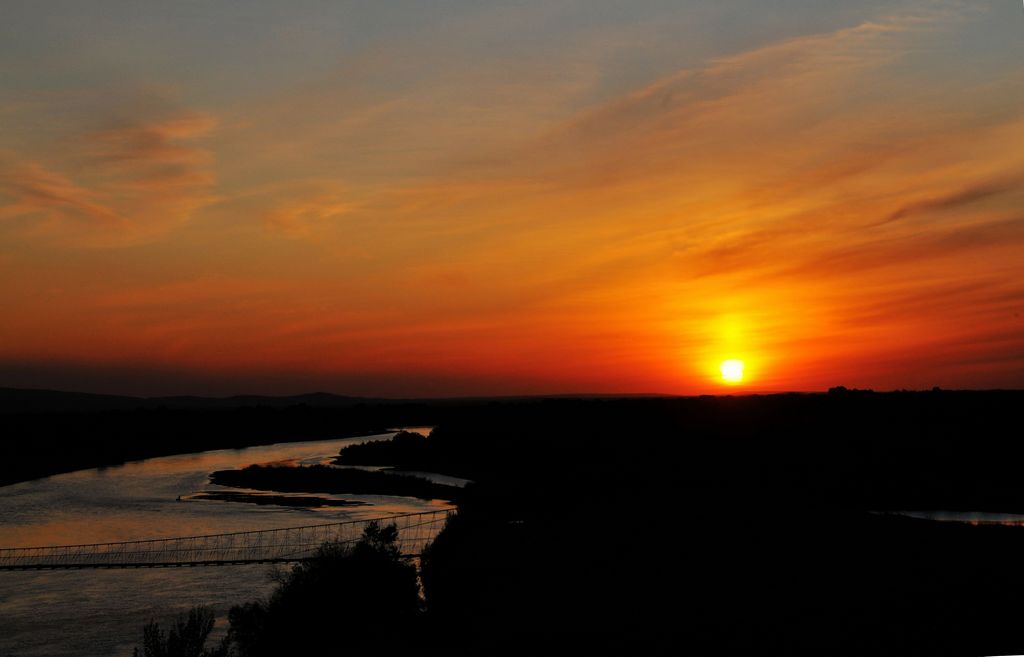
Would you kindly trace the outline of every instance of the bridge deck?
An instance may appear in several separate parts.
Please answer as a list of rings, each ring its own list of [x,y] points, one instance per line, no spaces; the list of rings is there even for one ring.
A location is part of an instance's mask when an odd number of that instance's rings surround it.
[[[441,529],[453,510],[442,510],[307,526],[197,536],[58,546],[0,548],[0,570],[31,570],[101,568],[105,569],[228,565],[294,562],[312,557],[324,542],[356,543],[369,523],[394,524],[398,530],[398,547],[404,556],[418,556]]]

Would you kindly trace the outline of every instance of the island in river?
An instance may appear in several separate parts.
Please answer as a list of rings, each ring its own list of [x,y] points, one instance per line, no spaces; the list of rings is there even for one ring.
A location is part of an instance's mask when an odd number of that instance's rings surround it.
[[[212,473],[210,482],[218,485],[267,491],[406,496],[429,500],[441,499],[456,502],[464,492],[460,487],[432,482],[422,477],[385,471],[377,471],[321,465],[298,466],[282,465],[251,465],[241,469],[222,470]]]

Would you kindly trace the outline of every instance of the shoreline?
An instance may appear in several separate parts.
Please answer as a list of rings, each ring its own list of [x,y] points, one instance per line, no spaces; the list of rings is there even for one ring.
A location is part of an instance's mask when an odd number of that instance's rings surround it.
[[[319,465],[297,467],[252,465],[236,470],[221,470],[211,473],[210,482],[217,485],[281,493],[318,493],[414,497],[426,500],[441,500],[455,504],[464,496],[464,489],[454,486],[436,483],[421,477],[385,471],[370,471],[352,468],[341,468]]]
[[[0,472],[0,489],[22,483],[46,479],[54,476],[92,470],[102,470],[164,457],[180,456],[225,450],[237,450],[249,448],[305,442],[323,442],[390,434],[391,430],[373,429],[334,432],[327,436],[298,435],[293,437],[279,437],[237,441],[233,440],[201,446],[186,444],[179,448],[161,449],[162,445],[150,450],[141,450],[125,458],[102,458],[108,451],[105,445],[95,445],[96,457],[85,456],[78,463],[47,466],[53,462],[40,455],[16,453],[3,460],[4,465]],[[49,452],[52,460],[52,452],[60,453],[66,446],[58,445],[50,447],[33,445],[32,448]],[[10,450],[18,453],[17,445]],[[0,455],[5,446],[0,443]]]

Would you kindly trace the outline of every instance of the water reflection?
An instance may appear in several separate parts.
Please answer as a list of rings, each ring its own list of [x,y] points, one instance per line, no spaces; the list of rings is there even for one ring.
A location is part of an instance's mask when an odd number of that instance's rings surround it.
[[[920,519],[968,524],[977,526],[984,525],[1024,526],[1024,514],[1004,513],[973,511],[923,510],[925,511],[901,511],[883,512],[889,515],[896,515]]]
[[[105,468],[74,472],[0,488],[0,547],[74,544],[208,534],[294,526],[430,510],[447,506],[447,501],[372,495],[309,495],[323,499],[359,501],[360,506],[291,506],[191,499],[201,491],[269,493],[211,485],[207,478],[213,470],[243,467],[255,463],[283,462],[298,465],[329,462],[344,445],[391,437],[391,433],[377,436],[283,444],[165,457]],[[229,606],[266,594],[272,586],[265,580],[266,566],[233,566],[208,568],[135,571],[0,572],[0,655],[39,656],[84,655],[130,655],[144,623],[153,617],[165,621],[196,603],[211,603],[222,616]]]
[[[425,437],[429,437],[430,434],[434,427],[430,426],[408,426],[388,430],[393,432],[404,431],[412,433],[417,433]]]
[[[343,446],[373,439],[387,439],[390,435],[271,445],[158,458],[97,470],[86,470],[0,488],[0,547],[11,547],[115,541],[219,533],[309,524],[308,513],[322,514],[324,522],[426,510],[444,503],[388,496],[348,495],[342,497],[369,505],[358,509],[291,508],[224,503],[212,504],[188,503],[189,497],[201,491],[238,491],[208,483],[208,474],[215,470],[243,467],[253,463],[289,462],[303,465],[330,461]]]

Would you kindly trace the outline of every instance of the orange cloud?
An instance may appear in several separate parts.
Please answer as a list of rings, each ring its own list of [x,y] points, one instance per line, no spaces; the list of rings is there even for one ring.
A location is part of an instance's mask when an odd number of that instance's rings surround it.
[[[15,151],[7,156],[2,172],[4,197],[0,197],[0,218],[17,220],[29,235],[44,236],[65,244],[102,245],[123,244],[149,241],[187,220],[196,210],[217,200],[212,152],[194,144],[218,124],[210,115],[191,112],[163,112],[157,116],[117,121],[102,129],[83,128],[56,141],[36,145],[33,162]]]
[[[329,192],[308,197],[278,203],[270,210],[265,213],[265,218],[269,227],[291,237],[308,237],[328,222],[351,213],[355,205],[333,193]]]
[[[97,194],[76,184],[61,174],[51,171],[36,163],[28,163],[20,165],[8,165],[0,169],[0,189],[8,199],[0,208],[0,220],[22,218],[37,218],[49,226],[69,221],[79,222],[104,228],[123,226],[125,220],[112,209],[101,202]]]

